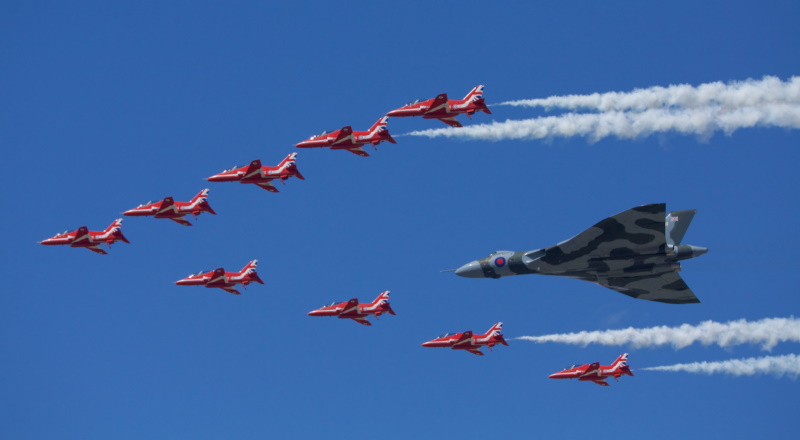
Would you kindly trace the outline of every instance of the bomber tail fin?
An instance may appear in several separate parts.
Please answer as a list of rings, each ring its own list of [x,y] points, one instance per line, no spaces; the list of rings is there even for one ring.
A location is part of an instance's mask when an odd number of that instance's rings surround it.
[[[696,210],[687,210],[683,211],[673,211],[667,214],[666,219],[666,224],[665,233],[667,244],[676,246],[680,244],[685,234],[689,227],[692,220],[696,213]]]

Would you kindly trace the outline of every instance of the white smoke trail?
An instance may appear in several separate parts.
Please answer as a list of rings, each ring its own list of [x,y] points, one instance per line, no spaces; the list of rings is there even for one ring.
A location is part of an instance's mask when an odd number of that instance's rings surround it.
[[[743,319],[724,323],[709,321],[703,322],[696,326],[686,324],[676,327],[661,326],[649,328],[630,328],[618,330],[590,331],[539,336],[523,336],[516,339],[540,343],[553,342],[586,346],[590,344],[597,344],[611,346],[630,345],[636,348],[670,345],[676,349],[680,349],[696,343],[726,347],[744,344],[761,344],[761,349],[769,351],[780,342],[800,342],[800,319],[791,318],[770,318],[749,322]]]
[[[623,111],[611,111],[600,113],[574,113],[523,120],[510,120],[488,124],[480,124],[457,128],[431,129],[407,133],[414,136],[459,138],[496,141],[503,140],[532,140],[557,137],[587,136],[591,141],[597,141],[609,136],[614,136],[621,139],[634,139],[649,136],[656,133],[673,132],[709,137],[717,130],[729,135],[741,128],[766,127],[800,128],[800,103],[770,103],[763,105],[732,108],[714,106],[686,109],[650,109],[639,112]]]
[[[702,84],[696,87],[686,84],[663,87],[659,86],[625,92],[594,93],[589,95],[576,95],[554,96],[543,99],[534,99],[510,101],[494,105],[573,109],[589,109],[603,112],[632,110],[637,111],[660,108],[672,108],[693,109],[706,107],[737,108],[766,106],[772,104],[800,104],[800,77],[794,76],[785,82],[774,76],[766,76],[760,80],[751,79],[727,83],[717,82]]]
[[[786,375],[793,379],[797,378],[800,373],[800,356],[791,354],[782,356],[771,356],[756,358],[739,359],[715,362],[699,362],[644,368],[640,370],[703,373],[711,375],[721,373],[737,376],[752,376],[758,374],[769,374],[779,377]]]

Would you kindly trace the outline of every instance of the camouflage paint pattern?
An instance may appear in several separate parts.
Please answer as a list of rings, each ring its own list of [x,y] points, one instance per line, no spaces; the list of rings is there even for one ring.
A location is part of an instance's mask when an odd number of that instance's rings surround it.
[[[463,266],[456,271],[457,275],[475,278],[499,278],[505,276],[535,273],[545,275],[563,276],[592,282],[635,298],[675,304],[694,303],[700,302],[677,273],[682,269],[678,261],[705,254],[708,249],[679,244],[696,211],[678,211],[665,215],[666,205],[662,203],[639,206],[603,220],[573,238],[547,248],[526,252],[498,251],[485,258],[474,261]]]

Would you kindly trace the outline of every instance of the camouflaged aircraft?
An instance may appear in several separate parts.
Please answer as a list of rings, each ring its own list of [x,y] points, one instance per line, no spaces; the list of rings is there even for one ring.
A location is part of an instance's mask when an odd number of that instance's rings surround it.
[[[635,298],[673,304],[700,303],[698,299],[677,273],[682,269],[679,261],[697,257],[706,253],[708,248],[680,244],[697,210],[673,211],[665,216],[666,205],[662,203],[639,206],[605,219],[574,237],[550,247],[525,252],[497,251],[485,258],[473,261],[455,270],[456,275],[469,278],[499,278],[512,275],[535,274],[563,276],[592,282]]]

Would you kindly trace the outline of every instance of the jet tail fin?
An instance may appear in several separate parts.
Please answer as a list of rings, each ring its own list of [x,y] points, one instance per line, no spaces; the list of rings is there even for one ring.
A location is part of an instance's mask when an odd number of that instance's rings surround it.
[[[487,331],[486,336],[490,337],[493,343],[499,343],[508,346],[508,344],[504,338],[501,332],[503,323],[499,322],[494,325]]]
[[[620,365],[624,363],[626,363],[628,357],[628,353],[624,353],[618,357],[613,363],[611,367],[616,368]]]
[[[304,176],[300,173],[296,163],[296,159],[297,153],[292,153],[288,156],[281,162],[280,167],[285,167],[286,170],[295,176],[302,180],[305,180]]]
[[[388,313],[392,315],[396,315],[396,314],[391,307],[389,300],[389,295],[390,291],[385,291],[381,292],[370,305],[371,307],[378,306],[377,311],[380,313]]]
[[[624,374],[628,375],[633,376],[633,375],[627,363],[628,353],[624,353],[618,357],[611,366],[614,373],[615,379]]]
[[[473,90],[465,96],[464,100],[473,103],[477,110],[480,110],[488,114],[492,114],[485,103],[483,96],[483,85],[480,85],[472,89]],[[467,114],[469,115],[475,112],[473,111]]]
[[[197,203],[201,198],[204,198],[208,196],[209,190],[210,189],[204,189],[201,191],[195,196],[191,199],[190,203],[193,204]]]
[[[502,330],[502,327],[503,323],[501,322],[497,322],[499,323],[494,324],[487,332],[486,334],[492,336],[499,335]]]
[[[120,228],[122,224],[122,220],[124,219],[119,218],[121,219],[117,219],[108,226],[104,231],[105,232],[113,232],[111,231],[115,228]]]
[[[130,244],[129,240],[122,234],[121,227],[123,219],[116,219],[116,220],[104,230],[104,234],[105,233],[114,240],[120,240],[126,243]]]
[[[263,280],[261,280],[256,271],[257,264],[258,260],[252,260],[242,268],[238,275],[243,275],[247,277],[244,278],[245,282],[257,282],[261,284],[264,284]]]
[[[388,123],[388,116],[383,116],[369,129],[369,133],[373,140],[372,142],[373,146],[376,145],[382,141],[387,141],[396,145],[396,141],[392,137],[389,132],[387,127]]]
[[[278,167],[280,168],[285,166],[290,162],[294,162],[296,159],[297,154],[298,153],[294,152],[288,155],[279,163]]]
[[[475,87],[465,96],[464,100],[468,100],[473,97],[476,96],[482,97],[483,89],[484,89],[484,85],[479,85]]]
[[[689,227],[692,220],[696,213],[696,210],[687,210],[683,211],[673,211],[667,214],[666,219],[666,227],[665,232],[667,244],[676,246],[680,244],[685,234]]]
[[[388,120],[388,116],[384,116],[379,119],[370,127],[369,132],[372,133],[380,127],[385,127],[387,124]]]

